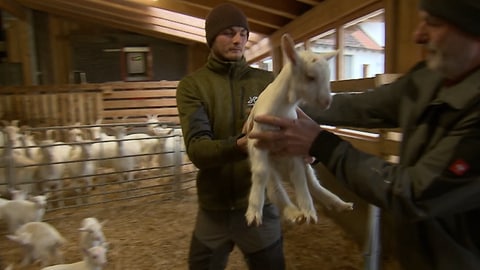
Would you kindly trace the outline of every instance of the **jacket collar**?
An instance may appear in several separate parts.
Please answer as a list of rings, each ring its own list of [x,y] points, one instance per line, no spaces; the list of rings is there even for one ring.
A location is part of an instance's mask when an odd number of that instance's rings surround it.
[[[476,100],[480,95],[480,69],[478,69],[458,83],[454,85],[450,86],[444,86],[440,91],[436,99],[436,101],[447,103],[447,104],[456,109],[462,109],[468,106],[468,105],[472,100]]]
[[[480,69],[473,72],[457,84],[448,86],[443,85],[445,80],[439,73],[432,71],[426,68],[420,70],[413,75],[413,79],[414,83],[419,89],[418,93],[417,108],[423,108],[429,104],[436,104],[445,103],[456,109],[462,109],[468,106],[469,102],[475,99],[477,99],[480,94]]]
[[[234,77],[232,78],[237,78],[244,74],[248,69],[248,65],[246,61],[245,57],[237,61],[223,61],[219,59],[212,53],[208,56],[207,67],[207,68],[217,73],[227,75],[231,75]]]

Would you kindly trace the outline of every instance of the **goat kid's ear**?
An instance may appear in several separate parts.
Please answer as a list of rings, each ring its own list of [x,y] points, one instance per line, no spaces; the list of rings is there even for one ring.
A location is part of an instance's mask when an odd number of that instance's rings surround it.
[[[102,242],[102,246],[107,250],[111,249],[110,248],[110,245],[112,245],[108,242],[104,242],[103,244]]]
[[[293,40],[289,34],[284,34],[282,37],[282,47],[283,51],[288,58],[292,64],[292,65],[296,66],[298,64],[299,58],[299,57],[295,49],[295,45]]]
[[[108,220],[104,220],[100,222],[100,226],[103,227],[107,222],[108,224]]]
[[[6,239],[7,238],[13,241],[18,242],[19,241],[18,236],[14,235],[6,235]]]

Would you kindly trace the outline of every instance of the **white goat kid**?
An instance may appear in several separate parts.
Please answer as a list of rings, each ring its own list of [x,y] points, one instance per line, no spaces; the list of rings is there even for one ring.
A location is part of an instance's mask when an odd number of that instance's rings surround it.
[[[45,266],[53,262],[56,263],[63,263],[63,255],[60,249],[66,242],[65,238],[50,224],[43,222],[30,222],[23,225],[13,234],[7,235],[9,239],[16,242],[22,246],[24,250],[24,257],[21,264],[23,266],[40,261],[42,266]]]
[[[138,169],[139,161],[139,157],[142,153],[142,148],[141,143],[137,140],[126,140],[126,136],[127,128],[124,126],[116,126],[111,128],[113,129],[117,140],[117,158],[113,159],[112,161],[114,169],[121,174],[122,182],[125,182],[130,185],[134,185],[135,171],[133,170]]]
[[[247,223],[259,225],[262,223],[262,213],[265,197],[265,189],[270,200],[280,208],[281,213],[286,219],[296,223],[300,223],[313,221],[317,223],[317,216],[311,196],[312,195],[329,209],[344,210],[352,210],[352,204],[343,201],[335,195],[320,185],[311,166],[304,162],[304,157],[282,157],[270,155],[268,151],[254,146],[256,140],[248,139],[248,146],[252,175],[252,184],[249,199],[249,204],[246,214]],[[308,51],[296,52],[293,41],[288,35],[283,35],[282,40],[282,49],[290,61],[285,65],[280,73],[276,78],[260,95],[249,117],[245,126],[252,126],[252,132],[272,129],[273,127],[257,123],[253,120],[256,115],[272,115],[297,119],[296,109],[301,101],[316,105],[319,109],[327,109],[331,101],[328,60],[338,52],[323,56]],[[291,202],[280,180],[288,177],[293,185],[298,207]]]
[[[93,179],[96,172],[97,166],[97,162],[92,158],[94,158],[92,149],[93,141],[84,141],[76,137],[76,142],[81,144],[73,145],[69,159],[69,163],[67,165],[67,170],[74,183],[75,189],[76,194],[80,196],[89,192],[93,189]],[[88,197],[84,197],[83,201],[87,203]]]
[[[65,162],[69,160],[72,147],[61,142],[57,142],[50,139],[41,141],[40,145],[42,154],[38,171],[38,175],[40,179],[43,194],[50,194],[50,197],[56,197],[59,201],[59,205],[64,206],[63,195],[64,178],[67,167]]]
[[[10,200],[1,205],[0,206],[0,219],[3,219],[7,223],[9,232],[13,233],[22,225],[29,222],[40,221],[43,219],[45,212],[48,196],[44,195],[36,195],[38,196],[33,196],[26,200],[21,199],[17,200]]]
[[[4,148],[0,147],[0,193],[4,193],[6,190],[7,182],[15,186],[25,189],[29,192],[33,192],[34,175],[37,169],[35,155],[30,155],[39,149],[32,148],[22,148],[29,145],[34,142],[31,135],[22,135],[18,126],[19,120],[13,120],[9,122],[2,119],[3,126],[2,133],[3,138],[0,144]],[[9,172],[7,167],[11,165],[15,168],[14,169],[11,176],[6,176]],[[11,153],[6,153],[4,146],[12,147]],[[11,160],[7,162],[7,156],[11,155]]]
[[[106,221],[99,222],[97,218],[93,217],[89,217],[83,219],[81,223],[81,227],[79,228],[80,234],[80,243],[79,245],[81,249],[86,250],[94,246],[98,246],[106,244],[106,239],[103,231],[103,227]]]
[[[107,247],[102,245],[103,246],[95,246],[88,249],[83,249],[82,251],[84,255],[83,260],[74,263],[49,266],[41,269],[42,270],[102,270],[107,262]]]

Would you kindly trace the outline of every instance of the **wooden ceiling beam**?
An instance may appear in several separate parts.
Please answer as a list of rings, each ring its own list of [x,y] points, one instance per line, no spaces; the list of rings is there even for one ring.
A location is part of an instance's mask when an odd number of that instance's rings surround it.
[[[313,6],[317,6],[315,5],[321,4],[315,0],[296,0],[299,2],[307,4]]]
[[[241,6],[248,7],[259,10],[263,12],[273,14],[287,18],[294,19],[309,9],[310,7],[304,4],[298,2],[290,1],[283,1],[261,0],[252,1],[240,0],[229,0],[232,2]]]
[[[137,33],[149,36],[158,37],[184,44],[188,44],[194,41],[200,43],[205,43],[204,29],[175,22],[175,20],[162,19],[158,16],[162,11],[157,10],[158,12],[151,16],[152,10],[145,9],[139,10],[117,9],[112,4],[107,7],[97,6],[95,4],[101,5],[105,1],[91,0],[86,1],[97,2],[93,5],[79,5],[78,2],[58,0],[46,0],[42,1],[30,0],[19,0],[31,8],[54,14],[61,17],[72,18],[76,20],[99,24],[107,27],[120,29]],[[252,33],[246,47],[248,49],[266,36]],[[140,17],[139,13],[143,14]],[[129,17],[129,20],[124,19]]]
[[[58,7],[62,7],[67,10],[71,10],[76,13],[87,14],[92,18],[105,19],[111,18],[109,19],[116,21],[123,21],[130,22],[133,26],[137,25],[148,28],[156,28],[158,27],[186,33],[196,35],[203,39],[204,35],[204,29],[190,25],[179,23],[174,18],[166,18],[169,16],[164,14],[157,17],[158,14],[150,14],[153,12],[148,10],[125,9],[124,7],[120,8],[110,5],[107,7],[102,7],[100,2],[90,0],[91,3],[96,2],[98,3],[92,5],[83,3],[83,5],[79,5],[78,2],[57,0],[44,0],[44,4],[50,3],[51,6]],[[125,20],[125,18],[129,18],[129,20]]]
[[[30,8],[57,15],[57,16],[67,18],[72,18],[79,21],[85,21],[91,23],[97,23],[112,28],[116,28],[149,36],[157,37],[171,40],[174,39],[178,42],[184,44],[188,44],[194,41],[202,43],[206,39],[202,36],[199,36],[191,33],[183,32],[165,27],[161,26],[143,23],[138,21],[134,23],[130,22],[124,18],[120,18],[99,13],[100,11],[92,11],[92,10],[79,7],[75,9],[68,5],[61,5],[66,3],[66,1],[59,1],[63,3],[52,3],[56,1],[50,1],[22,0],[23,3]],[[69,0],[68,3],[72,3]]]
[[[157,8],[164,9],[183,14],[187,14],[191,16],[199,18],[203,20],[208,14],[213,7],[225,1],[208,0],[206,1],[192,1],[176,0],[172,2],[171,0],[156,1],[146,0],[128,0],[127,2],[135,3],[141,5],[146,5]],[[259,10],[249,7],[244,7],[239,6],[244,11],[248,18],[249,24],[252,32],[256,32],[260,34],[266,35],[270,34],[279,29],[290,20],[286,18]]]
[[[25,21],[27,18],[27,14],[25,8],[21,5],[14,1],[10,0],[0,0],[0,10],[3,10],[7,12],[11,15],[21,20]]]
[[[200,8],[191,4],[186,1],[170,0],[155,1],[149,0],[116,0],[116,1],[128,6],[137,7],[141,6],[146,7],[152,7],[167,10],[169,11],[187,15],[198,18],[203,20],[205,18],[209,11],[206,7]]]

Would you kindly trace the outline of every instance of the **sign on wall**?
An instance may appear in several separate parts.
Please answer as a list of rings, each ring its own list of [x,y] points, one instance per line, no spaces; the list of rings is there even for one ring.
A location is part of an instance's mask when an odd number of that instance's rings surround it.
[[[149,47],[124,47],[122,51],[122,57],[123,69],[122,67],[124,81],[144,81],[151,80],[152,74],[151,53]]]

